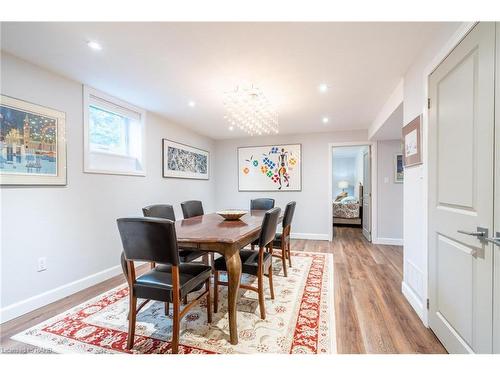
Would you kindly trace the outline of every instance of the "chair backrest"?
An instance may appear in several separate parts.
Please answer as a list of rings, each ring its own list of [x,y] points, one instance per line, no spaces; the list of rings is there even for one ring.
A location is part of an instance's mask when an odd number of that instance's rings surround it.
[[[172,220],[157,218],[119,218],[117,223],[121,238],[124,252],[126,259],[132,261],[143,261],[177,265],[179,264],[179,258],[176,233],[175,230],[175,224]]]
[[[260,234],[258,242],[259,247],[264,247],[274,240],[276,232],[279,216],[281,210],[278,206],[266,212],[264,217]]]
[[[288,203],[285,209],[283,220],[282,224],[283,228],[290,226],[293,218],[296,205],[296,202],[294,201]]]
[[[174,221],[176,220],[173,206],[172,205],[164,204],[159,204],[155,205],[151,205],[143,208],[142,210],[145,217],[153,217],[167,219]]]
[[[275,204],[275,200],[271,198],[259,198],[257,199],[252,199],[250,202],[250,210],[266,210],[266,211],[271,209],[274,208]]]
[[[191,201],[186,201],[181,203],[181,206],[184,218],[185,219],[197,216],[205,215],[204,214],[203,206],[201,201],[193,200],[189,200]]]

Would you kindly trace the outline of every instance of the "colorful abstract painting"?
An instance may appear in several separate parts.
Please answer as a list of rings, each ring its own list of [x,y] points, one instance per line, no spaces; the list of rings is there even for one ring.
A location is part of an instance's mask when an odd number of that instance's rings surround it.
[[[5,96],[2,96],[0,106],[0,173],[2,185],[45,184],[66,184],[64,125],[64,113]]]
[[[196,179],[209,179],[209,152],[166,139],[163,139],[163,177],[185,178]]]
[[[266,146],[244,147],[238,148],[239,190],[242,191],[301,191],[301,144],[292,144],[290,145],[276,145]]]

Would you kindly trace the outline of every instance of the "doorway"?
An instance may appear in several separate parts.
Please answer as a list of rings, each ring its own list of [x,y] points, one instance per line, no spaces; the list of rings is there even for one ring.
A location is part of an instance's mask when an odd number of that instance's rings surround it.
[[[336,228],[345,227],[350,227],[360,231],[367,240],[371,241],[372,224],[371,183],[371,160],[370,145],[362,145],[341,145],[337,146],[333,145],[330,149],[330,169],[329,173],[330,179],[330,222],[331,240],[335,240],[335,234]]]

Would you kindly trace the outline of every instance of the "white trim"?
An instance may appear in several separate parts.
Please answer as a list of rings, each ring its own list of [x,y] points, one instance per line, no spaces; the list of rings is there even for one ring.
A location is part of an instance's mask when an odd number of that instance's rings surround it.
[[[356,142],[344,142],[328,143],[328,170],[327,174],[328,178],[328,221],[329,225],[328,232],[328,240],[333,241],[333,222],[332,218],[333,214],[332,204],[333,200],[332,171],[332,147],[359,146],[370,146],[371,162],[370,160],[371,176],[371,235],[372,239],[377,237],[377,199],[375,199],[377,196],[377,142],[367,141],[358,141]]]
[[[402,246],[404,245],[404,243],[403,239],[395,238],[374,238],[372,242],[373,242],[373,244],[387,245]]]
[[[329,236],[328,234],[310,233],[291,233],[289,238],[295,239],[299,239],[318,240],[323,240],[327,241],[329,240]]]
[[[404,296],[415,311],[426,327],[427,327],[427,309],[424,305],[423,302],[413,290],[405,281],[402,281],[401,287],[401,291]]]
[[[12,304],[0,309],[0,323],[3,323],[56,301],[113,277],[120,274],[122,272],[120,264],[107,269],[55,288],[53,289]]]
[[[422,122],[422,137],[423,141],[422,145],[423,167],[422,175],[423,179],[423,206],[422,208],[424,213],[423,236],[427,239],[424,243],[423,251],[425,255],[425,262],[423,266],[423,280],[424,284],[422,292],[424,293],[423,300],[429,299],[429,287],[428,283],[429,273],[428,265],[429,249],[428,243],[429,239],[428,234],[429,217],[428,204],[429,181],[428,168],[428,116],[427,99],[429,96],[428,88],[429,76],[470,31],[476,24],[476,22],[464,22],[459,28],[434,57],[424,70],[422,79],[423,85]],[[428,312],[425,308],[421,318],[425,325],[428,320]]]

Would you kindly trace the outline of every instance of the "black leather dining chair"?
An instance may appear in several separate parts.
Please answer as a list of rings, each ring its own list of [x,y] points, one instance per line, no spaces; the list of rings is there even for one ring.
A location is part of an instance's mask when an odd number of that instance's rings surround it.
[[[184,219],[187,219],[192,217],[204,215],[204,213],[203,206],[201,201],[193,200],[188,200],[190,201],[185,201],[181,203],[182,212],[183,212]]]
[[[241,249],[240,254],[242,266],[242,273],[257,276],[258,284],[257,289],[253,286],[241,283],[240,288],[254,291],[258,293],[259,299],[259,305],[261,320],[266,318],[263,277],[267,270],[270,289],[271,299],[274,299],[273,277],[272,266],[273,242],[275,237],[278,220],[281,208],[274,208],[266,212],[264,217],[258,242],[259,250],[257,251]],[[222,258],[217,258],[214,263],[215,272],[214,281],[214,312],[218,311],[218,286],[223,285],[227,286],[228,282],[223,282],[219,280],[219,273],[222,271],[227,271],[225,260]]]
[[[252,199],[250,202],[250,210],[266,210],[266,211],[271,209],[274,208],[275,204],[275,200],[271,198],[258,198],[256,199]]]
[[[196,263],[180,263],[174,222],[168,219],[152,218],[119,218],[117,223],[123,246],[121,261],[125,271],[129,288],[129,323],[126,349],[133,349],[137,313],[145,304],[151,300],[173,303],[173,329],[171,347],[173,353],[178,353],[180,329],[180,320],[201,298],[206,297],[207,311],[207,321],[211,324],[210,285],[211,268],[207,265]],[[134,261],[154,262],[158,266],[136,278]],[[201,289],[205,284],[205,291],[181,310],[181,299],[190,293]],[[137,309],[137,298],[146,299]]]
[[[282,233],[276,233],[273,243],[273,248],[282,250],[280,253],[273,252],[273,256],[282,259],[284,276],[287,277],[287,260],[288,258],[290,268],[292,265],[291,260],[290,243],[290,239],[291,225],[295,210],[296,204],[295,200],[287,204],[284,214],[282,224]]]
[[[176,218],[173,206],[168,204],[158,204],[145,207],[142,210],[145,217],[153,217],[167,219],[171,220],[175,222]],[[184,263],[190,262],[206,255],[208,253],[200,251],[195,248],[190,248],[181,247],[179,250],[179,257],[181,262]]]

